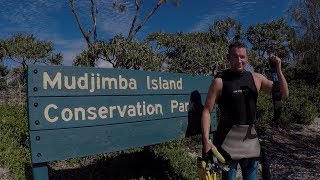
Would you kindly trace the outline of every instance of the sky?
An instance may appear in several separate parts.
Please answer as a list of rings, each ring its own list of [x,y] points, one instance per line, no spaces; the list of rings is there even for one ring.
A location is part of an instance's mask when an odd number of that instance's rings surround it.
[[[197,0],[180,0],[179,6],[174,6],[171,0],[167,0],[167,3],[160,6],[156,12],[142,28],[135,37],[137,40],[145,38],[149,33],[161,31],[170,33],[208,31],[209,26],[213,24],[213,21],[231,17],[241,22],[244,28],[259,23],[269,22],[283,17],[288,19],[288,9],[298,0]],[[77,25],[76,21],[69,5],[69,0],[0,0],[0,39],[6,39],[18,33],[27,34],[32,34],[39,39],[50,41],[54,43],[55,52],[61,52],[63,56],[63,65],[72,65],[73,58],[84,49],[86,48],[86,43]],[[118,34],[127,36],[135,11],[135,7],[134,0],[95,0],[96,6],[98,11],[97,18],[97,29],[98,39],[103,39],[108,40]],[[90,0],[76,0],[75,3],[81,21],[86,31],[91,30]],[[146,14],[153,8],[157,1],[155,0],[144,0],[138,20],[138,24]],[[112,8],[112,2],[118,2],[126,4],[128,8],[125,13],[119,13]],[[100,66],[105,66],[101,63]]]

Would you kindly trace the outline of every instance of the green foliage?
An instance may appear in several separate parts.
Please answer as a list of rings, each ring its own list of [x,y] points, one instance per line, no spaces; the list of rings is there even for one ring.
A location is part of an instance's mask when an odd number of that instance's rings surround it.
[[[28,146],[28,135],[27,124],[26,111],[24,106],[0,106],[0,120],[1,118],[0,125],[0,157],[1,161],[8,167],[11,173],[12,178],[17,180],[26,179],[26,176],[31,176],[30,172],[26,172],[27,168],[25,167],[30,167],[30,156]]]
[[[317,108],[317,112],[320,113],[320,95],[319,97],[320,91],[320,84],[319,86],[320,78],[320,72],[316,71],[315,67],[305,64],[297,64],[297,65],[291,68],[286,69],[285,73],[288,83],[292,86],[293,92],[293,93],[298,94],[303,97],[312,102]]]
[[[312,123],[315,117],[317,117],[317,109],[315,105],[309,100],[305,99],[302,99],[296,96],[293,96],[283,103],[283,109],[282,113],[284,114],[280,119],[280,123],[283,124],[297,123],[302,124],[308,124]]]
[[[319,71],[317,66],[312,66],[312,64],[303,64],[299,62],[293,67],[289,68],[285,70],[286,76],[287,81],[290,83],[292,82],[293,83],[298,82],[305,83],[312,86],[316,87],[319,84],[320,80],[320,71]]]
[[[92,29],[86,30],[82,24],[77,11],[75,7],[75,0],[69,0],[71,10],[77,22],[79,28],[83,36],[87,43],[88,49],[81,53],[75,60],[74,65],[89,66],[94,67],[98,59],[99,61],[100,53],[92,53],[98,51],[100,42],[104,40],[98,40],[97,31],[97,23],[96,19],[98,11],[98,9],[102,10],[106,7],[97,7],[93,1],[91,1],[90,5],[92,21]],[[153,6],[150,10],[145,9],[143,5],[144,1],[140,0],[141,1],[135,1],[135,13],[132,14],[132,22],[128,26],[128,34],[126,38],[122,38],[130,44],[136,35],[150,19],[154,14],[160,6],[168,2],[168,0],[161,0],[154,2]],[[115,67],[122,67],[128,69],[132,68],[135,69],[143,68],[149,70],[145,67],[132,67],[137,64],[127,59],[121,59],[119,64],[113,63],[111,61],[119,60],[119,56],[121,58],[125,58],[129,57],[122,51],[119,55],[117,51],[116,59],[115,56],[115,52],[108,52],[108,54],[104,54],[107,59],[111,56],[115,59],[108,61]],[[112,4],[112,8],[119,13],[126,13],[131,3],[118,2],[114,1]],[[181,0],[172,0],[173,6],[179,6]],[[146,58],[149,58],[149,61],[143,63],[145,65],[148,63],[153,63],[150,59],[155,57],[151,55]],[[122,62],[130,63],[132,64],[128,66]],[[141,9],[144,9],[145,12],[141,14]],[[132,50],[131,48],[124,50],[127,51]],[[120,38],[124,37],[121,34]],[[120,36],[116,36],[115,39],[116,39]],[[133,50],[136,50],[136,46]],[[129,45],[130,47],[133,45]],[[146,53],[149,54],[149,52]]]
[[[314,88],[313,89],[312,93],[310,97],[310,100],[314,103],[316,108],[317,108],[318,115],[320,115],[320,86],[318,83],[318,86]],[[311,87],[312,89],[312,86]]]
[[[257,118],[256,122],[257,128],[260,132],[264,132],[266,125],[270,124],[272,119],[273,113],[273,109],[272,100],[270,95],[264,93],[260,93],[257,102],[257,111],[256,109],[257,115],[256,113]]]
[[[270,53],[274,54],[278,56],[285,61],[289,61],[290,57],[290,42],[295,36],[294,30],[283,20],[281,18],[280,20],[268,22],[269,23],[258,23],[257,25],[249,27],[246,33],[246,37],[252,46],[252,53],[256,53],[255,58],[250,58],[249,60],[250,64],[254,67],[257,72],[264,73],[266,67],[268,62],[265,57]]]
[[[74,65],[79,66],[91,66],[86,62],[89,62],[89,59],[93,58],[97,60],[103,60],[108,62],[115,68],[135,69],[152,70],[160,70],[161,66],[161,61],[159,57],[153,52],[151,47],[145,42],[139,42],[132,40],[127,40],[122,36],[115,36],[110,42],[102,41],[99,42],[93,46],[92,46],[87,50],[83,51],[80,55],[77,56],[74,62]]]
[[[25,168],[31,166],[30,161],[30,156],[29,151],[28,149],[23,147],[14,139],[8,136],[2,132],[0,132],[0,137],[1,135],[0,142],[0,155],[1,163],[3,160],[3,162],[9,169],[10,175],[13,179],[17,180],[21,180],[30,178],[31,177],[31,173],[30,171],[26,172],[26,170],[30,170],[30,168]]]
[[[320,20],[320,1],[318,0],[298,0],[290,10],[290,13],[291,17],[296,25],[295,27],[299,34],[310,41],[315,41],[319,38],[320,32],[320,28],[319,24]]]
[[[298,82],[293,82],[289,85],[289,89],[290,95],[289,99],[283,103],[284,108],[282,113],[286,115],[281,117],[281,121],[285,123],[291,123],[310,124],[319,113],[316,104],[319,103],[319,94],[319,90],[315,89],[313,87],[306,84],[300,81],[296,81]]]
[[[215,21],[213,25],[209,28],[209,31],[212,36],[223,40],[226,42],[234,41],[234,40],[238,41],[242,39],[243,33],[242,27],[240,23],[240,22],[237,21],[229,17],[227,19]]]
[[[158,52],[168,66],[168,71],[171,72],[187,73],[194,74],[213,74],[213,67],[218,66],[223,67],[225,64],[225,59],[227,52],[227,43],[220,39],[215,39],[208,33],[203,32],[203,33],[198,32],[196,33],[179,33],[173,34],[167,33],[159,32],[148,35],[148,40],[156,43],[156,52]]]
[[[152,150],[153,150],[154,154],[157,159],[161,159],[161,161],[165,162],[168,166],[172,168],[172,172],[169,172],[170,178],[171,179],[197,179],[196,164],[196,160],[191,158],[192,157],[188,156],[183,148],[185,147],[183,140],[176,140],[174,141],[168,142],[154,146]]]
[[[4,40],[0,39],[0,58],[2,61],[10,63],[16,65],[10,69],[11,73],[15,78],[15,82],[16,81],[21,84],[24,84],[25,77],[24,74],[28,64],[43,64],[60,65],[62,61],[62,55],[59,53],[54,53],[53,42],[45,41],[38,39],[32,35],[26,35],[18,34]]]
[[[314,119],[318,116],[320,111],[319,109],[320,99],[319,95],[320,91],[320,87],[315,88],[306,84],[302,81],[298,81],[289,83],[289,90],[290,94],[288,99],[282,102],[282,111],[281,116],[277,122],[271,122],[273,114],[273,108],[271,96],[266,94],[261,93],[258,100],[257,105],[257,125],[259,130],[263,132],[267,124],[276,124],[285,125],[293,123],[308,124],[312,123]]]
[[[290,10],[291,17],[295,25],[295,29],[298,35],[292,44],[292,52],[294,56],[298,62],[297,71],[294,78],[305,79],[307,83],[312,84],[319,84],[320,82],[320,46],[320,28],[319,24],[320,20],[320,0],[299,0]]]
[[[10,105],[6,106],[0,106],[0,117],[1,121],[0,128],[2,132],[6,132],[6,134],[16,140],[20,144],[25,147],[28,147],[28,131],[27,116],[25,106],[17,106]]]
[[[181,32],[173,34],[162,32],[153,33],[148,36],[147,40],[155,44],[155,51],[160,55],[167,66],[167,71],[172,72],[212,75],[217,70],[226,69],[228,62],[225,61],[227,53],[228,42],[235,40],[241,40],[243,34],[241,24],[232,18],[226,18],[226,19],[217,21],[209,28],[209,32],[203,32],[185,33]]]
[[[1,45],[4,49],[1,51],[1,56],[5,59],[11,60],[19,63],[25,66],[28,64],[42,63],[47,64],[54,64],[56,65],[61,64],[62,57],[60,53],[57,54],[53,53],[53,43],[51,42],[40,40],[36,38],[32,35],[26,35],[18,34],[13,36],[6,40],[1,40]]]
[[[320,83],[320,50],[319,52],[320,46],[320,35],[317,41],[306,41],[306,39],[301,39],[298,41],[302,44],[299,47],[301,52],[299,54],[297,58],[298,58],[298,62],[296,66],[295,67],[294,79],[298,79],[305,80],[308,84],[312,85],[310,84],[316,85]]]

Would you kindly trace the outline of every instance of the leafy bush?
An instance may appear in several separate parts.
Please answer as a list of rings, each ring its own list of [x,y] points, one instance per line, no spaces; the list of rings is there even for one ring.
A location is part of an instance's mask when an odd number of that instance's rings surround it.
[[[26,107],[24,106],[13,106],[8,105],[10,106],[0,106],[0,119],[1,117],[0,129],[3,133],[4,132],[8,133],[8,136],[16,140],[17,140],[17,142],[25,147],[28,147],[28,127],[27,118]]]
[[[256,122],[257,128],[259,132],[264,132],[265,129],[267,124],[270,124],[272,119],[273,113],[273,106],[271,96],[264,93],[260,93],[257,102],[257,115],[256,113],[257,118]]]
[[[316,88],[311,88],[311,90],[312,90],[310,94],[311,94],[309,100],[313,102],[313,103],[317,109],[318,116],[320,113],[320,85],[317,85]]]
[[[155,158],[159,159],[164,162],[165,162],[166,167],[167,165],[169,167],[164,169],[171,169],[171,172],[168,172],[168,176],[172,179],[197,179],[196,164],[196,160],[192,159],[191,157],[187,155],[183,148],[185,147],[184,141],[182,140],[176,140],[174,141],[173,141],[157,145],[152,147],[152,150],[154,154]]]
[[[282,117],[281,115],[280,122],[283,124],[293,123],[306,124],[310,124],[317,116],[319,111],[317,108],[316,104],[319,103],[319,95],[316,95],[317,90],[315,89],[311,86],[307,85],[301,81],[296,81],[298,82],[292,82],[289,86],[290,98],[289,96],[288,100],[283,102]]]
[[[0,158],[3,163],[8,167],[11,173],[13,179],[17,179],[19,180],[28,178],[31,174],[25,170],[30,170],[30,156],[28,146],[28,128],[26,114],[26,110],[24,106],[14,106],[0,106],[0,151]]]
[[[263,93],[260,94],[257,104],[257,121],[258,129],[263,131],[267,124],[274,123],[282,125],[293,123],[306,124],[310,124],[319,113],[320,97],[319,98],[320,91],[320,87],[315,88],[306,84],[302,81],[292,81],[289,85],[289,98],[282,102],[282,111],[281,116],[277,122],[271,122],[272,117],[273,113],[273,107],[272,103],[271,96]]]

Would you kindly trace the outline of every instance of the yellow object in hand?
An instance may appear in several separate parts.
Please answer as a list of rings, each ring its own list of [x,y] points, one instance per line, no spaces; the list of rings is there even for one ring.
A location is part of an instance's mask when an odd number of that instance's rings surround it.
[[[217,157],[218,160],[222,163],[226,163],[225,159],[224,158],[218,151],[216,147],[214,147],[210,150],[212,150],[214,156]]]

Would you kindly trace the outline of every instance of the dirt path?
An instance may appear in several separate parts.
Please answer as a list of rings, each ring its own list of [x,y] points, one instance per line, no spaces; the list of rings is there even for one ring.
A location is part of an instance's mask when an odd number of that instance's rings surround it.
[[[316,180],[320,179],[320,118],[317,118],[312,125],[306,126],[294,124],[283,128],[268,128],[265,135],[261,137],[264,141],[264,148],[267,154],[267,157],[270,163],[270,167],[273,179],[280,180],[284,179],[297,180],[311,180],[315,179]]]

